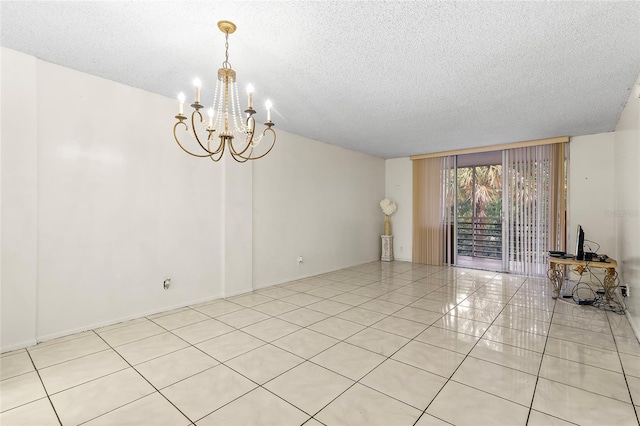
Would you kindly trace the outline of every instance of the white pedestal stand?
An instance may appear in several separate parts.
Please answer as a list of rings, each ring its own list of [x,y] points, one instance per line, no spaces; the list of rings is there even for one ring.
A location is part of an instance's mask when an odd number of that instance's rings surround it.
[[[393,235],[381,235],[382,245],[382,252],[381,261],[394,261],[393,252]]]

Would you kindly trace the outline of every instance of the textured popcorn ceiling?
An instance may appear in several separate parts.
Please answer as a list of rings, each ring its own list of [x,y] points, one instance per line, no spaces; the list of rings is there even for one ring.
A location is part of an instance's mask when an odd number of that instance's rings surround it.
[[[237,23],[238,31],[230,37],[230,61],[236,71],[241,88],[251,81],[256,88],[255,98],[260,110],[267,96],[274,102],[274,120],[280,129],[385,158],[556,136],[589,134],[613,130],[622,108],[640,71],[640,2],[480,2],[384,1],[194,2],[190,1],[150,2],[17,2],[1,1],[1,44],[48,61],[173,98],[182,90],[191,96],[191,81],[198,75],[203,81],[203,102],[210,103],[214,79],[223,59],[224,36],[216,27],[217,20],[226,19]],[[142,126],[163,119],[140,116]]]

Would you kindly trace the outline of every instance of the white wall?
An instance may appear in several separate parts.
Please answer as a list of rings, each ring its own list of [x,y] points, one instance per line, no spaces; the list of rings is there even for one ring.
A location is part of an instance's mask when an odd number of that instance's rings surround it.
[[[258,287],[379,259],[384,217],[377,204],[384,196],[384,160],[279,131],[279,140],[271,154],[253,164],[217,163],[188,156],[174,142],[171,130],[177,110],[177,101],[39,60],[2,47],[1,243],[1,352],[23,347],[43,340],[205,300],[242,293]],[[163,290],[162,281],[171,276],[172,288]],[[298,254],[306,258],[300,267],[295,263]]]
[[[219,164],[211,167],[221,167],[223,171],[223,224],[222,228],[223,238],[222,254],[223,258],[222,279],[223,284],[222,295],[226,297],[253,291],[253,270],[251,266],[253,254],[253,231],[252,226],[253,214],[252,203],[253,173],[252,162],[239,163],[228,156],[221,159]]]
[[[622,283],[629,287],[630,295],[626,300],[629,314],[636,333],[640,337],[640,101],[639,97],[640,87],[640,76],[623,110],[615,130],[614,143],[614,163],[613,186],[615,193],[615,200],[614,211],[618,259],[621,264],[620,272]]]
[[[412,261],[412,241],[413,211],[412,207],[413,195],[413,174],[412,161],[407,157],[403,158],[391,159],[385,161],[385,197],[397,203],[398,209],[391,217],[392,227],[392,232],[394,236],[394,258],[397,260]]]
[[[2,53],[2,230],[2,351],[58,336],[221,295],[221,170],[208,161],[191,158],[178,149],[170,132],[177,106],[170,99],[55,65],[3,48]],[[167,276],[174,280],[170,290],[164,291],[161,284]]]
[[[38,197],[37,146],[38,126],[36,79],[36,61],[34,57],[2,49],[1,86],[0,96],[2,109],[1,122],[1,191],[2,199],[0,213],[1,217],[0,292],[0,325],[0,348],[25,346],[35,343],[36,327],[37,240],[37,205]]]
[[[253,198],[254,284],[256,288],[375,260],[380,258],[380,236],[383,231],[384,216],[379,207],[379,201],[384,198],[385,171],[383,159],[344,149],[279,130],[277,143],[271,154],[253,164]],[[303,264],[297,265],[297,256],[303,256]]]
[[[581,225],[585,233],[585,239],[597,242],[601,246],[597,253],[606,254],[612,258],[617,259],[616,235],[615,230],[615,218],[612,213],[614,208],[614,155],[613,150],[614,132],[574,137],[570,138],[569,183],[569,192],[567,226],[568,238],[567,252],[575,253],[576,230],[577,225]],[[595,251],[598,245],[587,243]]]

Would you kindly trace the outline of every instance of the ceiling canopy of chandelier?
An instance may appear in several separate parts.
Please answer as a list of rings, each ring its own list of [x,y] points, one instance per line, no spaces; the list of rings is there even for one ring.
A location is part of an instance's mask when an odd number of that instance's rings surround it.
[[[178,121],[174,124],[173,133],[176,141],[182,150],[195,157],[208,158],[215,162],[219,161],[227,148],[234,160],[241,162],[262,158],[270,152],[276,141],[276,133],[273,128],[274,124],[271,120],[271,111],[272,105],[270,101],[266,100],[267,119],[264,124],[266,128],[259,135],[255,135],[255,122],[253,104],[253,86],[247,86],[248,104],[242,115],[238,94],[236,75],[229,62],[228,44],[229,34],[235,33],[236,25],[229,21],[219,21],[217,26],[225,35],[225,60],[219,70],[212,107],[208,108],[208,119],[205,119],[200,111],[204,107],[200,102],[201,81],[195,78],[195,100],[191,106],[193,110],[190,117],[191,127],[187,123],[187,117],[184,113],[184,107],[185,97],[183,93],[179,94],[179,113],[175,117]],[[198,152],[192,152],[181,143],[177,133],[179,128],[190,135],[197,143]],[[266,144],[261,141],[267,133],[271,134],[271,142]],[[219,142],[214,141],[217,132]]]

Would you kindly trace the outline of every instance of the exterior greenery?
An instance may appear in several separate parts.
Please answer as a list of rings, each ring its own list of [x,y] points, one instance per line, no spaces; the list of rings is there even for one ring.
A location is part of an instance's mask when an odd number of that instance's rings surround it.
[[[488,166],[478,166],[457,168],[458,238],[458,254],[465,256],[484,257],[498,259],[502,259],[502,230],[501,226],[502,192],[502,165],[490,165]]]

